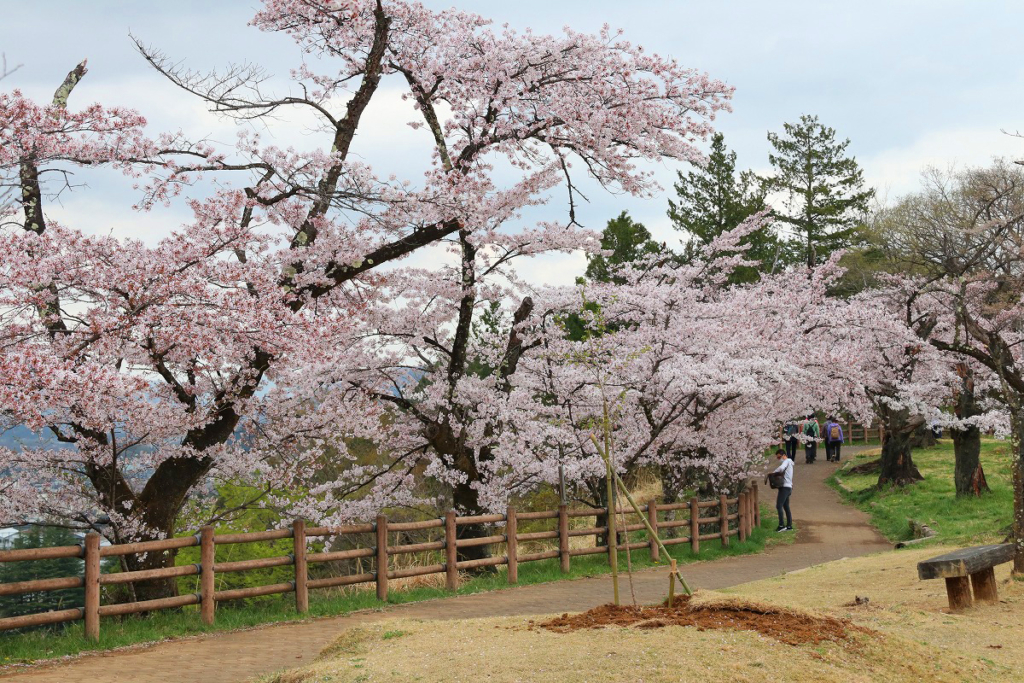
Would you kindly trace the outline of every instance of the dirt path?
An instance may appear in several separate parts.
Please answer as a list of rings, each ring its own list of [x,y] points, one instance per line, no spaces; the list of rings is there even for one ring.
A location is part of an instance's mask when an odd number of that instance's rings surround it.
[[[240,683],[258,675],[308,663],[346,627],[394,616],[432,620],[556,613],[566,611],[582,611],[609,601],[610,578],[602,577],[531,586],[391,607],[385,610],[264,627],[244,631],[206,635],[111,653],[83,656],[66,664],[44,665],[1,677],[6,682],[23,683],[153,683],[171,681],[214,683]],[[801,454],[797,460],[792,506],[797,530],[796,543],[777,547],[763,554],[734,557],[682,567],[686,578],[693,588],[717,589],[783,574],[833,560],[888,550],[891,546],[868,523],[866,514],[844,505],[823,480],[837,467],[820,459],[813,465],[803,465]],[[638,602],[654,602],[663,598],[667,587],[663,568],[640,572],[633,578]],[[623,582],[622,591],[628,600],[629,587]]]

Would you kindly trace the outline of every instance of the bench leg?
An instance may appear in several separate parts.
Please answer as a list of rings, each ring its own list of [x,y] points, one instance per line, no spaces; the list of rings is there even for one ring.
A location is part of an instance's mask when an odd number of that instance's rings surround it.
[[[949,577],[945,578],[950,611],[958,611],[972,607],[972,599],[970,585],[970,581],[968,577],[965,576],[961,577]]]
[[[974,600],[978,602],[994,603],[998,602],[997,586],[993,568],[989,568],[970,575],[971,582],[973,589]]]

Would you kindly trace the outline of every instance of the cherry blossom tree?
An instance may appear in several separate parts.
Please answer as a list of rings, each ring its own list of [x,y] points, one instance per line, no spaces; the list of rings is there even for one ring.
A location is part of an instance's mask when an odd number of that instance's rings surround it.
[[[574,314],[586,331],[580,340],[555,323],[539,327],[542,352],[526,359],[519,389],[537,398],[527,411],[534,419],[528,440],[514,447],[534,454],[537,476],[555,477],[554,461],[561,465],[568,480],[582,484],[586,503],[599,507],[605,505],[602,482],[604,464],[593,445],[592,434],[601,440],[600,424],[613,423],[614,465],[622,474],[644,466],[660,470],[669,497],[693,486],[711,491],[733,490],[761,461],[763,450],[775,441],[777,425],[785,418],[815,406],[837,407],[842,396],[825,371],[830,360],[812,331],[827,288],[829,270],[824,268],[805,277],[767,277],[752,285],[728,287],[733,269],[747,265],[740,242],[749,233],[763,227],[761,215],[709,244],[702,258],[685,264],[659,254],[618,269],[612,282],[596,282],[547,293],[545,307],[555,311],[554,322]],[[509,479],[496,490],[511,489]],[[525,470],[509,470],[510,479]]]
[[[904,252],[915,255],[919,268],[927,274],[915,303],[922,313],[935,320],[935,327],[927,339],[932,346],[951,355],[960,372],[953,386],[962,393],[965,375],[973,381],[975,393],[987,399],[986,412],[961,417],[958,426],[992,427],[1010,435],[1014,501],[1012,537],[1016,547],[1014,572],[1024,572],[1024,401],[1024,374],[1020,352],[1023,306],[1021,298],[1022,271],[1021,248],[1024,231],[1024,177],[1020,170],[998,159],[991,167],[949,174],[931,173],[924,192],[901,203],[894,212],[895,236],[906,242]]]
[[[218,476],[252,480],[269,499],[287,490],[306,492],[298,509],[328,521],[349,518],[408,497],[408,484],[424,451],[437,455],[428,474],[449,477],[459,506],[470,512],[482,504],[472,483],[506,402],[524,401],[508,385],[525,342],[517,334],[533,307],[507,262],[515,256],[580,247],[590,239],[575,223],[578,175],[615,190],[641,194],[656,188],[642,161],[701,159],[693,143],[709,134],[714,113],[726,107],[731,89],[701,73],[643,51],[611,32],[546,36],[493,29],[478,15],[453,11],[437,13],[407,1],[363,0],[347,3],[267,0],[253,22],[259,29],[289,33],[312,59],[295,71],[294,93],[271,95],[261,69],[241,65],[210,75],[189,71],[139,42],[140,51],[157,70],[222,115],[247,120],[301,110],[318,118],[324,147],[302,151],[267,145],[255,133],[243,132],[233,150],[190,139],[183,133],[148,136],[138,112],[96,104],[75,112],[68,99],[87,70],[84,62],[69,74],[50,104],[36,104],[17,91],[0,95],[0,184],[16,192],[4,206],[0,250],[0,410],[7,420],[51,432],[63,448],[0,450],[10,518],[43,515],[100,530],[116,542],[173,535],[182,506]],[[74,169],[108,167],[138,179],[146,212],[184,195],[195,218],[155,245],[87,233],[49,218],[46,205]],[[423,180],[383,179],[351,154],[364,114],[385,78],[402,82],[435,149]],[[568,221],[520,229],[502,228],[524,208],[547,202],[557,187],[568,200]],[[491,333],[473,341],[473,323],[489,303],[520,295],[504,344]],[[453,249],[458,265],[436,269],[394,268],[393,263],[439,240]],[[422,359],[411,371],[431,373],[417,401],[403,402],[406,385],[392,370],[409,366],[409,358]],[[381,458],[363,463],[348,446],[361,438],[382,444]],[[165,566],[174,556],[153,554],[128,560],[127,570]],[[172,582],[140,585],[140,597],[159,597],[175,590]],[[470,362],[489,362],[496,370],[486,377],[470,371]]]

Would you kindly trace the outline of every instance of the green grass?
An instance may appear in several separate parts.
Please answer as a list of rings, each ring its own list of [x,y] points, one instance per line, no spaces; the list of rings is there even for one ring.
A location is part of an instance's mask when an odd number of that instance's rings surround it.
[[[82,622],[72,622],[63,630],[41,630],[3,635],[0,639],[0,674],[4,666],[193,635],[310,618],[336,616],[362,610],[380,609],[386,605],[377,600],[372,585],[366,590],[335,592],[311,591],[308,615],[297,615],[292,595],[273,596],[218,607],[215,625],[207,626],[202,623],[197,608],[189,607],[173,611],[160,611],[150,615],[102,619],[100,641],[95,644],[84,639]],[[774,511],[763,508],[761,527],[741,544],[734,535],[728,548],[722,548],[720,541],[702,541],[699,557],[693,554],[688,543],[669,546],[670,554],[681,564],[713,560],[723,557],[755,553],[769,545],[792,542],[794,534],[776,536]],[[603,575],[609,572],[607,555],[589,555],[572,558],[570,574],[562,574],[557,559],[519,564],[519,586]],[[500,568],[498,572],[466,579],[455,594],[464,595],[508,588],[506,569]],[[387,604],[400,604],[449,597],[452,593],[441,588],[419,587],[405,590],[391,590]],[[666,560],[653,564],[647,550],[631,551],[631,561],[634,569],[666,565]],[[619,552],[619,569],[626,572],[626,552]],[[636,543],[645,536],[644,532],[635,532],[630,539]]]
[[[1011,522],[1013,503],[1008,442],[986,439],[982,441],[981,461],[991,492],[980,497],[956,497],[953,477],[954,455],[952,441],[944,438],[933,448],[913,450],[912,457],[925,480],[901,489],[878,490],[876,486],[878,474],[852,475],[842,470],[828,481],[849,501],[870,514],[873,523],[886,538],[895,542],[912,539],[909,519],[936,530],[936,537],[921,544],[975,545],[1002,541],[1008,532]],[[880,452],[874,450],[857,456],[848,467],[877,458]],[[838,488],[837,476],[853,493],[847,493]]]

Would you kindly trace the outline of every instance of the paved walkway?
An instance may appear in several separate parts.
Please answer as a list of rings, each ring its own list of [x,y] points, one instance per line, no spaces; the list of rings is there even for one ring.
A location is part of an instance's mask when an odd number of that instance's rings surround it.
[[[0,676],[5,683],[153,683],[171,681],[214,683],[241,683],[259,675],[308,663],[345,628],[394,616],[434,620],[557,613],[565,611],[582,611],[609,601],[611,590],[608,576],[551,583],[391,607],[386,610],[263,627],[244,631],[207,635],[114,652],[83,656],[64,664],[41,665],[23,672]],[[776,547],[763,554],[734,557],[681,567],[685,577],[693,588],[716,589],[767,578],[829,561],[887,550],[892,547],[868,523],[866,514],[842,504],[837,495],[822,482],[837,466],[820,460],[808,467],[798,456],[792,505],[798,530],[795,544]],[[650,603],[663,599],[668,586],[663,568],[639,572],[633,577],[638,601]],[[621,582],[622,595],[629,596],[628,584]]]

